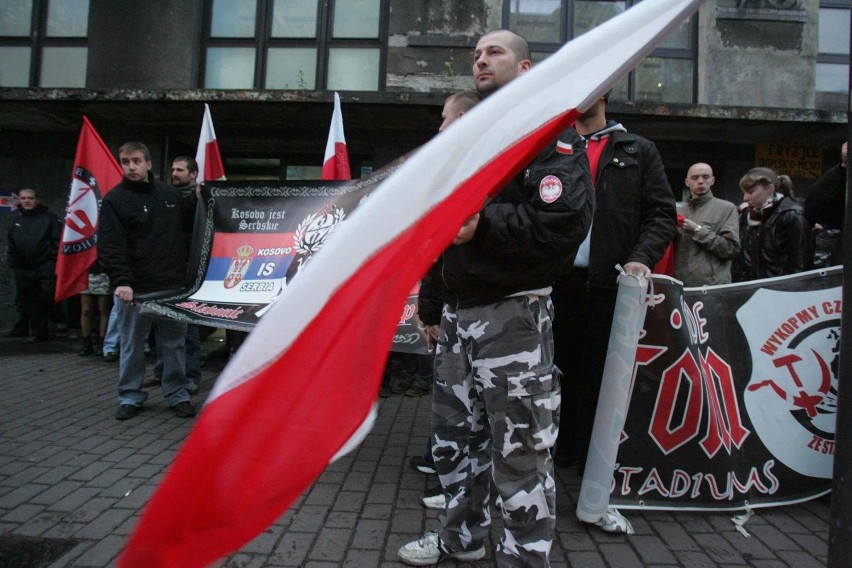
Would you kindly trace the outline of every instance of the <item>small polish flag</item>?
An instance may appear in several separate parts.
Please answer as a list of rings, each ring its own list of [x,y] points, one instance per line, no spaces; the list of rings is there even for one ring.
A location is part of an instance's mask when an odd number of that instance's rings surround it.
[[[205,110],[196,155],[196,161],[199,169],[198,173],[197,182],[224,180],[225,178],[224,168],[222,162],[208,104],[205,103]]]
[[[559,153],[567,155],[571,155],[574,153],[572,144],[563,142],[561,141],[557,141],[556,150]]]
[[[342,115],[339,96],[336,91],[334,94],[334,108],[330,126],[328,139],[323,162],[322,175],[322,180],[350,180],[351,176],[346,143],[344,135]]]

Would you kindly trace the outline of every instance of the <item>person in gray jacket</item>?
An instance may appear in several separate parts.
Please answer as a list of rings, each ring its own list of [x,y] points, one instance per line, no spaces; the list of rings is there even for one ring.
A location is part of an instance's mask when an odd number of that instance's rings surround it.
[[[678,204],[678,232],[675,237],[675,277],[690,287],[731,283],[731,262],[740,251],[738,212],[736,207],[732,202],[714,197],[712,190],[715,178],[711,167],[705,163],[696,163],[689,168],[685,182],[690,194],[686,200]]]

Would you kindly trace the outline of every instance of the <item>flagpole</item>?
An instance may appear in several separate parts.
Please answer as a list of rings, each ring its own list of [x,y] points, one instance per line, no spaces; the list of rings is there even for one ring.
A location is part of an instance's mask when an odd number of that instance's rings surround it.
[[[849,560],[852,555],[852,352],[843,345],[848,345],[848,341],[840,341],[837,406],[835,434],[835,449],[829,539],[828,568],[841,568],[849,565]],[[843,311],[841,321],[841,339],[852,338],[852,319],[845,308],[852,305],[852,202],[847,195],[842,238],[843,242],[843,258],[844,274],[842,291]],[[849,63],[849,91],[847,91],[847,142],[852,139],[852,61]],[[852,177],[847,166],[847,194]],[[850,29],[852,29],[852,11],[850,11]],[[852,54],[852,37],[850,37],[850,54]]]

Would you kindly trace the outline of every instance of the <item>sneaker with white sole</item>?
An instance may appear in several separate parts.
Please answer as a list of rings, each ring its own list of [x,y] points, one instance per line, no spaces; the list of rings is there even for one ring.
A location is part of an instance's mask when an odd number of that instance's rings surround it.
[[[459,552],[442,552],[440,545],[440,540],[438,534],[434,532],[428,532],[422,537],[401,547],[398,552],[400,559],[407,564],[417,566],[422,566],[435,565],[446,559],[469,560],[478,560],[485,557],[485,549],[483,545],[479,549]]]
[[[437,486],[426,489],[423,494],[421,500],[424,506],[429,509],[443,510],[446,504],[446,499],[441,485],[437,485]]]
[[[433,462],[430,462],[421,456],[413,456],[409,459],[409,463],[412,468],[422,473],[429,474],[435,474],[436,472],[435,466]]]

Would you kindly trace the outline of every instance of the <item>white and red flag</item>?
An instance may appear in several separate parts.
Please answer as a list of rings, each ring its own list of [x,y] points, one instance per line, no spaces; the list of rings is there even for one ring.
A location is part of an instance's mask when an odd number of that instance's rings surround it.
[[[55,272],[57,277],[54,302],[59,302],[88,288],[88,271],[97,259],[97,233],[101,201],[106,193],[121,181],[124,173],[88,119],[84,116],[73,167],[72,178],[63,230]]]
[[[148,505],[119,562],[120,567],[204,566],[242,546],[280,517],[334,459],[358,443],[371,428],[384,364],[407,295],[431,264],[452,241],[462,223],[577,117],[696,9],[701,0],[646,0],[576,40],[491,96],[421,148],[373,192],[340,227],[262,319],[220,375],[195,426]]]
[[[321,178],[324,180],[350,180],[351,176],[346,143],[344,135],[343,122],[339,96],[336,91],[334,94],[334,106],[324,158]]]
[[[225,173],[219,150],[218,144],[209,107],[205,102],[205,109],[203,119],[196,155],[196,161],[199,169],[198,173],[197,182],[223,180],[225,179]]]

